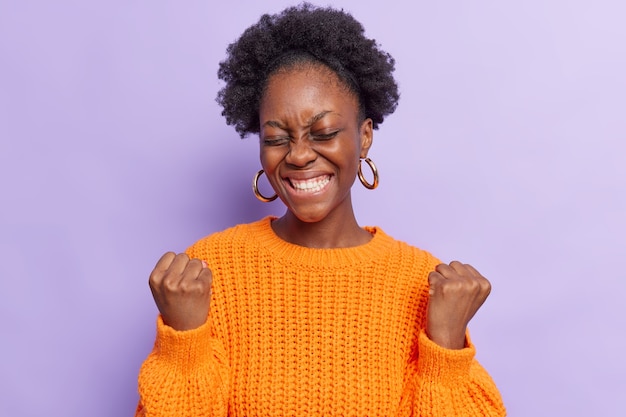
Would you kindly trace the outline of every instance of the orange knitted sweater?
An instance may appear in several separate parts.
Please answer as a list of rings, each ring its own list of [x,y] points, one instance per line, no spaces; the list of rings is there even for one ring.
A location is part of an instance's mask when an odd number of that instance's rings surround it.
[[[189,257],[204,259],[213,272],[212,301],[208,320],[201,328],[179,332],[165,325],[159,316],[154,349],[141,367],[139,378],[140,399],[136,416],[360,416],[502,416],[505,411],[498,391],[488,374],[474,359],[475,350],[469,339],[465,350],[447,350],[430,341],[424,332],[428,294],[427,276],[439,262],[432,255],[388,236],[379,228],[366,228],[374,236],[369,243],[358,247],[335,249],[313,249],[287,243],[273,233],[270,217],[253,223],[235,227],[202,239],[187,250]]]

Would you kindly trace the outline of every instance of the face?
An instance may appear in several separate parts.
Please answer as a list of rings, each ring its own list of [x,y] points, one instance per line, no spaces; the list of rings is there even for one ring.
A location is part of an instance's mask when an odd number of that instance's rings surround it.
[[[359,108],[357,99],[342,83],[332,71],[322,66],[306,66],[278,72],[270,77],[260,105],[260,157],[262,166],[273,188],[292,214],[304,222],[319,222],[331,217],[341,221],[343,215],[352,215],[350,189],[356,177],[360,158],[367,156],[373,135],[371,118],[359,122]]]

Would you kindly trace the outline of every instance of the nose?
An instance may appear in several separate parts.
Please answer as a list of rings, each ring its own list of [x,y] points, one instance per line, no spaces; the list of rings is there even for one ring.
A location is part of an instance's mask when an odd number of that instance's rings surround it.
[[[301,139],[292,140],[289,145],[289,150],[285,158],[287,163],[296,167],[306,167],[316,159],[317,153],[312,148],[310,140],[307,138],[299,138]]]

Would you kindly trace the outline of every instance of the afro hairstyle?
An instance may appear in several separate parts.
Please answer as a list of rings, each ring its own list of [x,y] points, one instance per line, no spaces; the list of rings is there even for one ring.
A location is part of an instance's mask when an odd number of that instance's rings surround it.
[[[363,26],[349,14],[341,10],[317,7],[306,2],[273,15],[264,14],[256,24],[245,30],[238,40],[228,46],[226,59],[219,64],[218,77],[226,83],[219,92],[216,100],[223,108],[222,114],[229,125],[233,125],[242,138],[250,134],[258,134],[260,130],[258,114],[261,100],[269,77],[279,70],[303,63],[324,65],[334,71],[345,85],[358,99],[362,118],[371,118],[375,129],[383,122],[385,116],[392,113],[397,106],[399,97],[398,88],[393,76],[395,61],[389,54],[379,49],[376,40],[365,38]]]

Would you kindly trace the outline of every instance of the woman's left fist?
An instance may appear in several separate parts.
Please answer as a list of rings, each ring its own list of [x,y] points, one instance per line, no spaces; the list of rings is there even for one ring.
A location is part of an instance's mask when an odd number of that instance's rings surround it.
[[[440,346],[450,349],[461,349],[465,347],[465,336],[468,323],[487,298],[491,290],[491,283],[470,265],[454,261],[449,264],[440,264],[429,274],[430,294],[427,316],[426,332],[429,338]]]

